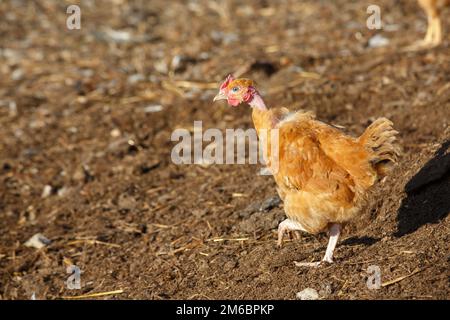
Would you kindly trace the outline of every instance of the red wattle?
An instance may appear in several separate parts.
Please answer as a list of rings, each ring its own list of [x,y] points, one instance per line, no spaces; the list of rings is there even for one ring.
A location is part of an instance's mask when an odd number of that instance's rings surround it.
[[[229,104],[235,107],[239,105],[240,103],[241,102],[237,99],[229,98],[227,99],[228,103]]]

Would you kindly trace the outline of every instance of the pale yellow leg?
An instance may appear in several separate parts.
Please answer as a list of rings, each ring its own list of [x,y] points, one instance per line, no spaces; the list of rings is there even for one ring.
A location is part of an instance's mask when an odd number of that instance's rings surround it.
[[[330,228],[329,230],[330,236],[325,255],[321,261],[313,262],[300,262],[294,261],[294,264],[299,267],[317,267],[321,265],[325,262],[329,263],[333,263],[333,255],[339,236],[341,232],[341,225],[339,224],[333,224]]]
[[[433,46],[437,46],[441,44],[442,40],[442,25],[439,17],[438,17],[433,20],[433,35],[432,44]]]
[[[428,45],[432,43],[433,42],[434,26],[434,20],[430,17],[432,16],[428,16],[428,23],[426,35],[423,41],[423,45]]]
[[[434,47],[439,45],[442,41],[442,29],[441,22],[439,16],[435,16],[429,15],[428,18],[428,22],[427,31],[424,39],[417,41],[413,44],[409,46],[404,49],[406,51],[416,51]]]

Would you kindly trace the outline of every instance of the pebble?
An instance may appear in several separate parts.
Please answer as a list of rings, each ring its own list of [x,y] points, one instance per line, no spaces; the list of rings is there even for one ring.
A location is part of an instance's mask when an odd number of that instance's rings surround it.
[[[24,245],[27,247],[32,247],[38,249],[40,249],[50,244],[52,242],[42,234],[40,233],[36,233],[36,234],[32,236],[29,240],[26,241]]]
[[[43,189],[43,191],[41,195],[42,198],[46,198],[51,195],[52,189],[53,188],[49,185],[45,185]]]
[[[296,298],[300,300],[317,300],[319,299],[319,295],[317,291],[315,289],[311,288],[307,288],[301,291],[296,294]]]
[[[17,69],[13,71],[11,75],[11,79],[15,81],[18,81],[23,79],[24,75],[24,71],[21,69]]]
[[[159,112],[163,110],[163,106],[161,105],[149,105],[144,108],[144,112],[146,113],[150,113]]]
[[[376,35],[369,39],[368,44],[369,47],[372,48],[376,48],[383,47],[388,45],[390,41],[388,39],[383,36],[379,34]]]
[[[112,129],[110,133],[111,137],[117,138],[118,137],[121,135],[121,131],[118,129]]]
[[[144,75],[140,74],[132,74],[134,75],[130,75],[127,79],[127,82],[130,84],[136,84],[134,83],[140,82],[146,80],[146,77]]]

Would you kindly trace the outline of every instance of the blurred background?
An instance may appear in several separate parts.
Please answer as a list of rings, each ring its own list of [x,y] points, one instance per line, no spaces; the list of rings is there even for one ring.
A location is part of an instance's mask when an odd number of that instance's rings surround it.
[[[445,275],[448,246],[448,197],[447,167],[435,174],[440,184],[422,190],[412,198],[403,189],[424,165],[438,156],[438,164],[448,160],[445,142],[449,140],[450,88],[449,22],[444,18],[444,43],[431,50],[405,51],[405,47],[424,37],[427,26],[426,16],[414,0],[349,1],[341,0],[162,1],[126,0],[103,1],[1,0],[0,6],[0,299],[31,298],[46,299],[120,289],[123,293],[106,297],[161,299],[175,298],[292,299],[301,288],[328,281],[332,289],[327,298],[449,298],[449,289]],[[322,254],[327,238],[307,236],[278,251],[273,231],[284,216],[281,204],[271,205],[276,192],[273,178],[258,176],[259,166],[176,166],[170,161],[172,131],[177,128],[192,129],[194,120],[203,120],[203,128],[251,128],[250,110],[211,103],[221,81],[230,73],[255,80],[269,106],[313,110],[322,120],[345,127],[346,132],[358,135],[377,117],[384,116],[395,122],[405,154],[394,176],[376,190],[361,218],[351,226],[338,255],[350,262],[320,271],[296,271],[291,261]],[[375,292],[365,288],[365,260],[380,264],[384,277],[392,279],[423,265],[430,266],[417,277]],[[68,265],[77,265],[83,270],[80,291],[69,291],[64,282]],[[375,3],[381,8],[382,30],[367,29],[367,7]],[[68,30],[66,7],[75,4],[81,8],[81,29]],[[48,240],[41,249],[25,246],[24,242],[39,232]]]

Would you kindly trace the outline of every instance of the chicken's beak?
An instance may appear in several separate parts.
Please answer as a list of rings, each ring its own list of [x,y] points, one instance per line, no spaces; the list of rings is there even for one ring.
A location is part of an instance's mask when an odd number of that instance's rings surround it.
[[[220,92],[214,97],[213,102],[220,100],[228,99],[226,98],[228,97],[224,94],[226,93]]]

